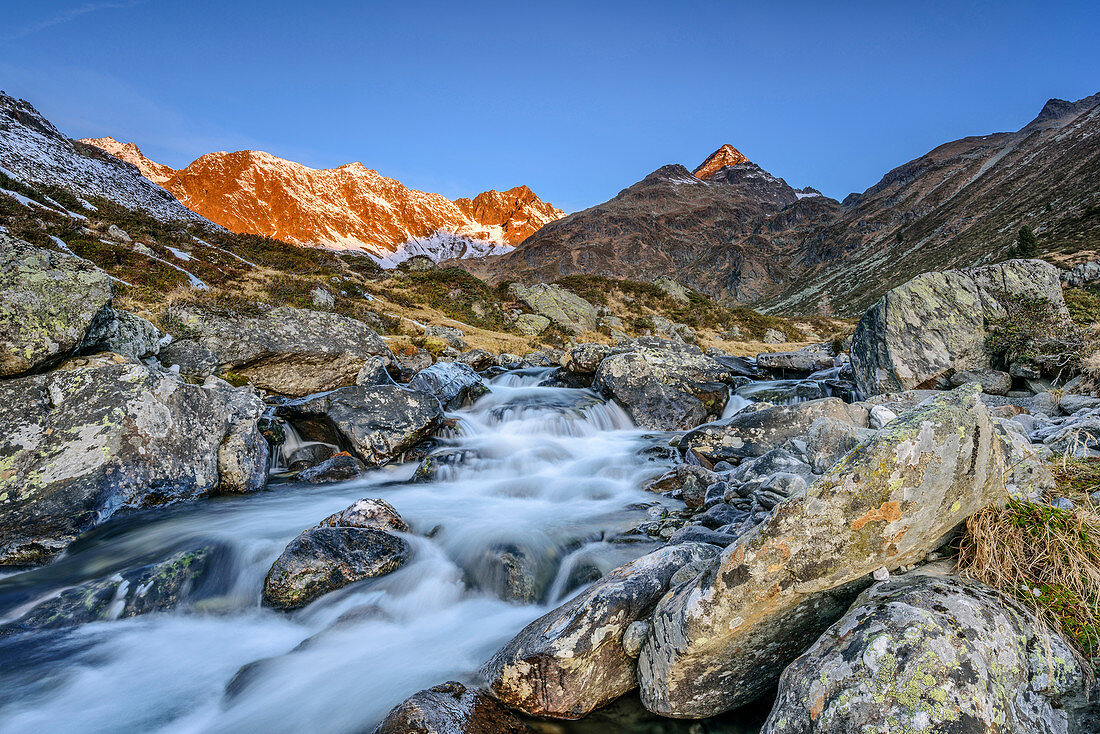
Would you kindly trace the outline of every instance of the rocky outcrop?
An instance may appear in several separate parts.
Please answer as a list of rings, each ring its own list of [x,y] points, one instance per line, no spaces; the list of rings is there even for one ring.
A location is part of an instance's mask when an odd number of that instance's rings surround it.
[[[108,275],[84,259],[39,248],[0,232],[0,292],[4,293],[0,306],[0,377],[8,377],[43,369],[73,354],[97,324],[110,322],[109,306],[113,294]]]
[[[305,439],[338,444],[370,466],[377,466],[388,462],[430,435],[442,421],[442,410],[438,400],[432,395],[391,385],[346,387],[284,403],[276,408],[276,415],[291,421]]]
[[[460,683],[451,681],[417,693],[393,709],[374,731],[374,734],[498,734],[527,734],[533,731],[485,691],[468,688]]]
[[[836,398],[824,398],[789,405],[775,406],[743,411],[726,420],[702,425],[686,434],[679,442],[680,451],[700,456],[711,462],[724,461],[737,461],[744,458],[760,456],[782,446],[787,441],[805,435],[817,419],[828,418],[863,427],[867,425],[867,414],[857,406],[851,406]]]
[[[759,354],[756,359],[757,367],[781,373],[789,372],[802,373],[809,373],[819,370],[833,367],[835,356],[829,344],[813,344],[793,352],[779,352]]]
[[[776,703],[762,732],[766,734],[846,734],[850,732],[1012,732],[1020,734],[1067,734],[1084,684],[1072,650],[1060,636],[1042,627],[1031,614],[981,584],[917,571],[873,585],[858,598],[849,611],[783,672]]]
[[[1014,300],[1046,302],[1057,312],[1066,313],[1057,270],[1050,264],[1037,260],[1012,260],[1003,263],[966,270],[925,273],[890,291],[864,313],[857,326],[850,350],[852,365],[858,389],[863,396],[895,391],[932,387],[955,372],[991,368],[986,345],[989,324],[1005,315],[1003,303]]]
[[[698,425],[711,416],[720,415],[728,398],[728,383],[733,382],[734,374],[729,367],[706,355],[697,347],[651,339],[641,340],[602,360],[595,374],[592,387],[621,404],[639,427],[661,430],[684,430]]]
[[[303,607],[320,596],[354,582],[391,573],[405,563],[409,555],[409,545],[404,539],[374,527],[361,528],[336,526],[312,528],[297,536],[276,560],[264,581],[263,602],[267,606],[282,610],[291,610]]]
[[[973,512],[1006,499],[1004,452],[990,414],[974,389],[964,388],[941,396],[889,423],[875,438],[851,452],[801,494],[777,506],[767,520],[730,547],[703,574],[664,597],[653,615],[653,628],[639,657],[639,680],[644,703],[653,712],[680,717],[700,717],[722,712],[752,700],[773,684],[779,671],[811,644],[819,633],[841,615],[852,592],[872,571],[884,567],[892,569],[918,561],[942,544],[947,533]]]
[[[209,389],[185,383],[176,375],[110,354],[94,358],[72,360],[50,373],[0,381],[0,424],[7,427],[0,441],[0,563],[19,564],[43,562],[62,549],[80,533],[103,522],[122,510],[162,505],[192,499],[219,490],[219,455],[223,443],[240,417],[233,390]]]
[[[654,606],[667,589],[674,574],[681,568],[696,561],[712,559],[719,549],[715,546],[693,543],[686,543],[662,548],[616,569],[570,601],[531,623],[489,660],[483,670],[493,695],[508,706],[533,715],[569,719],[578,718],[635,688],[634,659],[624,647],[624,636],[631,625],[648,617]]]
[[[509,285],[509,294],[536,314],[544,317],[565,330],[575,334],[580,334],[587,331],[596,331],[598,327],[598,314],[595,306],[574,293],[556,285],[537,284],[529,287],[516,283]]]
[[[437,398],[445,409],[453,410],[472,402],[488,392],[483,380],[471,366],[461,362],[451,362],[447,363],[438,363],[416,373],[408,384],[410,389],[432,395]]]
[[[257,316],[220,315],[194,309],[174,308],[168,313],[181,337],[160,353],[160,360],[166,364],[179,364],[183,374],[199,377],[230,373],[244,378],[257,387],[287,396],[301,396],[354,384],[359,371],[370,357],[379,357],[389,366],[394,366],[394,358],[384,341],[367,325],[357,320],[331,313],[284,307],[269,310]]]

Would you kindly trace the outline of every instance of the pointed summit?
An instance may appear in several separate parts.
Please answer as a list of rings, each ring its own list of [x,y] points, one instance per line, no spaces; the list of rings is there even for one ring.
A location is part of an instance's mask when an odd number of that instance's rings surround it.
[[[730,144],[724,144],[712,154],[699,166],[692,173],[698,178],[704,180],[708,179],[721,168],[748,162],[748,158]]]

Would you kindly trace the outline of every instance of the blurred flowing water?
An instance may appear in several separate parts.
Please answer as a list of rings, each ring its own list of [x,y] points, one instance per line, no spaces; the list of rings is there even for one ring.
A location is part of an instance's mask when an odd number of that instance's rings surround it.
[[[10,621],[65,588],[165,558],[178,550],[213,544],[217,547],[216,592],[172,612],[0,637],[0,733],[51,732],[368,732],[392,707],[417,690],[451,679],[469,680],[480,664],[522,627],[609,570],[656,547],[641,537],[629,542],[608,542],[645,517],[646,503],[676,504],[639,488],[667,467],[667,435],[640,432],[621,409],[588,390],[548,386],[549,370],[523,370],[498,376],[477,404],[452,414],[457,426],[441,443],[437,474],[429,483],[412,481],[415,464],[383,468],[337,485],[282,484],[254,496],[213,499],[119,519],[90,534],[52,565],[0,578],[0,621]],[[364,496],[387,499],[411,525],[412,561],[391,575],[338,590],[289,615],[260,606],[262,582],[273,561],[296,534]]]

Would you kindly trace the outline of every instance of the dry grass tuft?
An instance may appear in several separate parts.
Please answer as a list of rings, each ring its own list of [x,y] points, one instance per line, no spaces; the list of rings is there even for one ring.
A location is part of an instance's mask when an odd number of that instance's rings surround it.
[[[1003,508],[987,508],[968,519],[958,558],[959,570],[1020,601],[1034,612],[1039,619],[1062,634],[1091,666],[1100,665],[1100,512],[1087,493],[1100,487],[1100,462],[1067,459],[1052,467],[1059,484],[1055,495],[1073,500],[1074,508],[1069,510],[1013,499]]]

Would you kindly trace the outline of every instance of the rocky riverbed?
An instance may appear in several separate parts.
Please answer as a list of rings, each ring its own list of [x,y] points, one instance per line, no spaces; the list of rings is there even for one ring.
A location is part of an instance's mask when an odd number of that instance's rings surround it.
[[[448,360],[408,367],[367,324],[332,314],[289,308],[245,317],[180,311],[173,336],[111,306],[111,284],[78,260],[5,238],[5,302],[14,304],[0,330],[0,462],[0,731],[505,732],[537,731],[876,732],[1094,732],[1087,666],[1076,650],[1017,601],[956,571],[954,541],[968,517],[1010,502],[1064,508],[1046,461],[1059,456],[1095,457],[1100,451],[1100,400],[1087,370],[1031,352],[997,350],[999,329],[1021,299],[1056,321],[1066,312],[1056,272],[1036,260],[924,275],[886,295],[860,321],[850,345],[825,344],[749,360],[673,339],[628,339],[523,355],[453,350]]]

